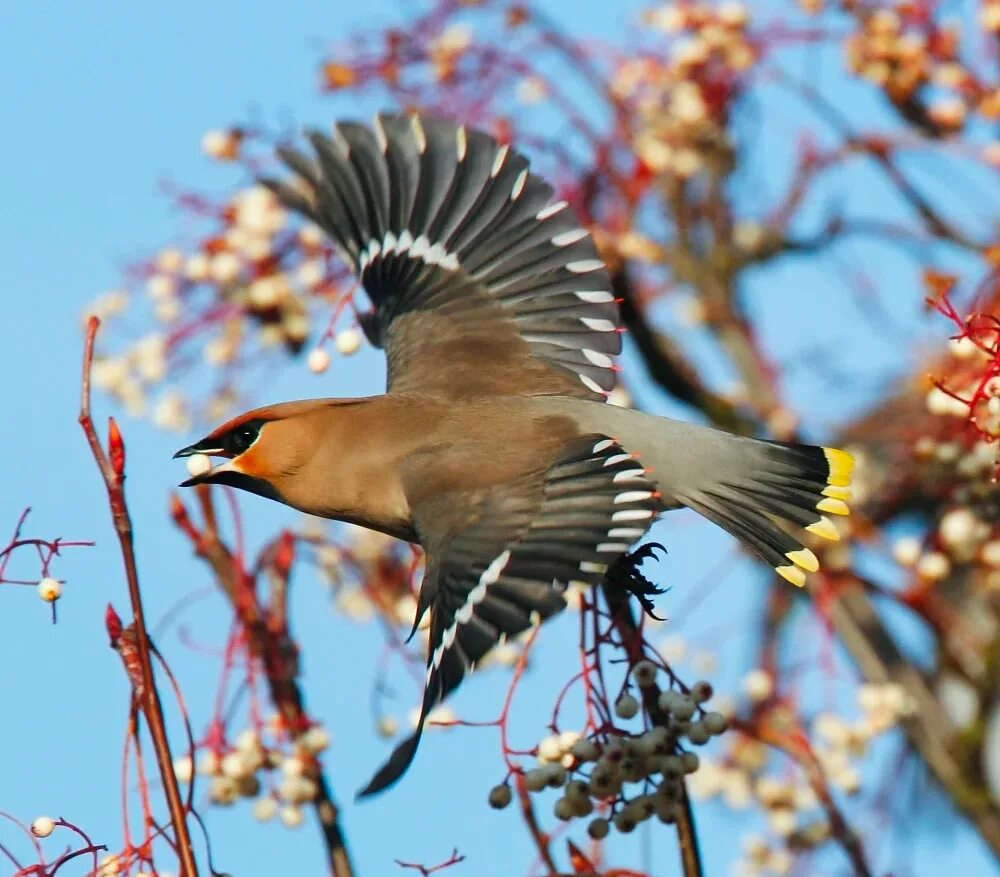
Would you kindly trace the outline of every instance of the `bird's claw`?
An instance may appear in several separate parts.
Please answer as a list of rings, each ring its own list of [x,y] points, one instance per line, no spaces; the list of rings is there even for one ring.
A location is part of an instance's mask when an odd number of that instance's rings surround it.
[[[657,621],[666,620],[654,614],[654,605],[650,597],[665,593],[665,589],[656,586],[640,573],[638,568],[644,560],[651,558],[656,559],[656,549],[668,553],[661,543],[651,542],[643,545],[631,553],[623,555],[609,568],[606,577],[610,583],[623,589],[634,596],[639,602],[645,614]]]
[[[656,550],[661,550],[666,556],[667,550],[661,543],[655,542],[649,542],[642,545],[637,549],[624,557],[623,559],[627,560],[638,566],[646,559],[656,559]]]

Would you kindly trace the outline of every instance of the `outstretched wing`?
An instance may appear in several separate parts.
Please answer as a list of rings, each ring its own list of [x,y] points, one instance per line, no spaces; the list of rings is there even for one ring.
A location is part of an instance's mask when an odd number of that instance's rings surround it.
[[[428,711],[443,700],[495,645],[558,612],[564,605],[562,588],[570,582],[599,583],[608,567],[645,534],[661,506],[659,497],[642,464],[606,436],[577,436],[548,469],[488,492],[457,491],[428,500],[413,510],[414,521],[427,551],[427,571],[421,591],[418,618],[428,609],[431,613],[430,638],[425,690],[419,723],[414,735],[401,744],[360,795],[370,795],[398,780],[413,758]],[[456,508],[474,522],[458,530],[449,532]]]
[[[278,154],[299,178],[296,183],[262,180],[288,206],[306,215],[328,233],[342,256],[357,273],[374,307],[364,326],[372,341],[387,350],[389,386],[460,396],[553,394],[603,398],[616,382],[612,357],[620,351],[619,314],[607,271],[590,236],[565,202],[551,203],[553,189],[529,170],[527,158],[487,135],[446,121],[400,115],[376,117],[374,129],[353,123],[337,123],[331,135],[310,133],[314,157],[283,147]]]

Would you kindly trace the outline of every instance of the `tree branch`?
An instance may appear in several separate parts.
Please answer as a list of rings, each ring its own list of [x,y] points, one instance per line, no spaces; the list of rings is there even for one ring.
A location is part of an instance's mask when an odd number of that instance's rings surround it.
[[[632,613],[628,593],[621,588],[606,582],[601,587],[611,616],[628,654],[629,664],[634,664],[643,659],[643,639]],[[677,830],[681,865],[684,877],[704,877],[693,811],[686,787],[682,779],[681,809],[677,819]],[[669,716],[659,706],[660,688],[654,684],[641,688],[643,706],[651,722],[658,727],[669,728]]]
[[[182,799],[173,766],[173,760],[166,731],[162,707],[151,662],[151,649],[146,625],[135,557],[132,525],[124,493],[125,446],[114,420],[109,418],[109,438],[107,453],[97,436],[91,415],[90,400],[90,378],[95,338],[101,321],[93,315],[88,321],[84,354],[79,421],[105,484],[114,525],[119,541],[132,609],[137,653],[143,687],[136,695],[149,729],[175,835],[175,846],[180,862],[182,877],[197,877],[198,871],[186,819],[187,811]]]
[[[171,514],[175,523],[190,540],[198,557],[207,563],[245,630],[250,654],[260,662],[264,669],[270,697],[292,739],[297,739],[309,728],[303,693],[298,683],[298,648],[287,631],[286,590],[283,585],[272,592],[272,603],[265,612],[259,604],[254,581],[219,536],[211,488],[202,485],[196,490],[204,523],[200,529],[193,524],[184,506],[175,495],[171,501]],[[316,776],[317,792],[312,804],[322,831],[330,873],[335,877],[353,877],[354,872],[344,835],[339,822],[339,810],[324,772],[319,770]]]

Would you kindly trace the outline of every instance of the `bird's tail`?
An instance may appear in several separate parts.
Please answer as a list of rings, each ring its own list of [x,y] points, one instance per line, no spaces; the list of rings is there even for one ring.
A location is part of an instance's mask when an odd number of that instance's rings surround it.
[[[718,430],[609,406],[587,405],[586,410],[577,403],[573,413],[585,415],[587,429],[595,428],[594,418],[606,421],[595,425],[617,438],[624,448],[637,454],[658,485],[665,507],[687,506],[720,526],[756,552],[783,577],[799,587],[805,584],[805,573],[819,569],[815,554],[802,544],[803,532],[830,540],[841,538],[831,518],[849,514],[851,476],[854,462],[850,454],[836,448],[774,442],[732,435]]]
[[[839,540],[839,532],[828,515],[848,515],[853,458],[844,451],[834,448],[760,441],[730,437],[741,444],[734,456],[745,460],[748,465],[738,468],[729,460],[719,460],[720,466],[710,479],[686,483],[674,494],[677,500],[720,526],[756,552],[781,576],[798,587],[805,585],[805,572],[814,572],[820,567],[816,555],[801,543],[796,529],[830,540]]]
[[[407,769],[414,758],[420,741],[426,716],[426,705],[421,714],[416,730],[408,737],[395,747],[390,757],[377,772],[369,782],[357,795],[358,799],[368,797],[383,790],[397,781]]]

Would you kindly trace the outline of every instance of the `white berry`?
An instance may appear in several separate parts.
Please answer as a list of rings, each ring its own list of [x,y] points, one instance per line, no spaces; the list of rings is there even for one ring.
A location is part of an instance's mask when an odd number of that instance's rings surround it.
[[[175,759],[173,765],[175,775],[179,782],[186,783],[190,782],[193,775],[193,764],[190,756],[182,756]]]
[[[301,826],[303,822],[303,813],[300,807],[296,806],[286,806],[281,809],[280,816],[281,821],[286,827],[295,829]]]
[[[213,467],[210,459],[207,455],[201,454],[193,454],[187,458],[186,466],[188,474],[192,477],[198,477],[205,474]]]
[[[360,349],[361,343],[361,334],[355,329],[345,329],[337,333],[335,340],[335,346],[338,352],[343,355],[351,355],[355,353]]]
[[[42,816],[35,819],[31,826],[31,831],[36,837],[43,838],[47,837],[53,832],[55,825],[55,821],[50,817],[46,816]]]
[[[326,371],[330,363],[330,358],[328,353],[323,349],[317,347],[310,351],[307,360],[308,369],[316,374],[320,374]]]
[[[37,591],[42,600],[51,604],[60,598],[62,591],[62,584],[56,579],[49,577],[44,577],[38,582]]]
[[[558,735],[553,735],[540,740],[538,747],[538,758],[542,763],[558,761],[562,756],[564,751]]]
[[[254,818],[261,822],[266,822],[272,820],[277,811],[277,803],[274,798],[268,797],[263,797],[255,801],[253,807],[253,814]]]
[[[324,751],[330,744],[330,735],[326,729],[318,725],[314,725],[305,731],[299,738],[297,742],[297,747],[308,753],[315,754]]]

